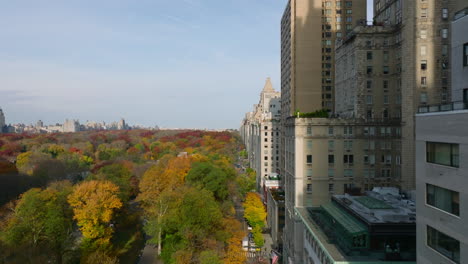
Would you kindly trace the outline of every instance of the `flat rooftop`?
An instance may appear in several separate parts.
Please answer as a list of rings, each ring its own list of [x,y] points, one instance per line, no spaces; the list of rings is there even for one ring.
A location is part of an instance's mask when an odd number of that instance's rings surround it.
[[[352,196],[347,194],[343,195],[333,195],[332,199],[356,215],[369,224],[400,223],[414,224],[416,221],[416,209],[415,202],[411,200],[405,199],[391,188],[377,188],[372,191],[366,192],[366,196]]]
[[[305,224],[305,228],[309,230],[313,237],[318,241],[318,245],[322,248],[325,254],[334,261],[333,264],[415,264],[415,261],[401,261],[395,262],[389,261],[385,261],[381,259],[381,254],[373,254],[369,251],[367,255],[353,256],[348,255],[344,254],[336,244],[330,242],[326,235],[321,229],[318,224],[313,220],[307,207],[296,207],[295,210],[299,216]]]

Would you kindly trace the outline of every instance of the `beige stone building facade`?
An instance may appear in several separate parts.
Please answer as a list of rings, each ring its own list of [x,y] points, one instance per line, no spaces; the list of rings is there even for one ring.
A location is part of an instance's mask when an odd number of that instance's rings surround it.
[[[268,78],[260,95],[260,99],[258,104],[254,105],[254,111],[247,113],[241,125],[241,134],[248,153],[250,165],[257,172],[257,190],[262,190],[265,178],[271,173],[278,173],[280,169],[279,153],[280,149],[280,118],[281,112],[280,93],[274,90],[270,78]]]
[[[403,189],[410,190],[415,188],[415,114],[419,105],[427,105],[445,103],[450,101],[450,48],[450,24],[455,12],[467,6],[466,0],[423,0],[419,1],[407,0],[374,0],[374,22],[378,25],[392,26],[396,27],[393,43],[396,47],[396,54],[397,64],[401,71],[398,82],[401,83],[402,103],[402,185]]]
[[[292,179],[305,177],[302,171],[295,171],[294,167],[302,154],[298,148],[292,156],[286,148],[286,141],[291,141],[289,120],[297,112],[308,113],[323,109],[334,111],[335,45],[336,40],[342,38],[358,24],[365,24],[366,12],[366,0],[347,1],[325,0],[288,0],[281,22],[281,106],[282,110],[281,121],[281,143],[280,162],[282,179],[286,194],[285,205],[285,229],[283,233],[284,246],[283,259],[288,263],[301,263],[300,259],[302,254],[294,246],[294,239],[300,236],[294,228],[294,222],[300,221],[293,211],[297,201],[292,199],[293,196],[303,196],[301,192],[296,193],[296,189],[291,184]],[[288,142],[289,146],[297,144],[293,136],[293,142]],[[328,194],[327,190],[322,190]]]

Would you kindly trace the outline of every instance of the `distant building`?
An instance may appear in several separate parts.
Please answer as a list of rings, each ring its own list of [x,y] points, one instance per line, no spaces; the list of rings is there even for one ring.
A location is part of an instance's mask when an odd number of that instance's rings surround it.
[[[468,8],[455,14],[451,27],[451,56],[452,102],[438,105],[420,106],[419,112],[416,116],[416,175],[417,197],[418,263],[422,264],[429,263],[447,264],[452,263],[468,263],[468,192],[467,188],[468,182],[468,137]]]
[[[241,135],[247,150],[251,168],[255,170],[257,174],[257,190],[262,190],[264,183],[264,179],[272,172],[276,173],[279,172],[279,154],[280,132],[279,126],[281,109],[280,102],[280,93],[274,90],[270,78],[268,78],[260,95],[260,100],[258,104],[254,106],[253,112],[247,113],[241,125]]]
[[[123,118],[118,122],[117,129],[120,130],[126,130],[127,128],[127,126],[124,119]]]
[[[341,263],[352,264],[369,263],[373,264],[396,263],[405,264],[416,263],[416,210],[414,201],[406,199],[400,195],[397,188],[376,188],[372,191],[366,192],[366,196],[334,195],[329,202],[317,207],[295,207],[295,211],[301,221],[296,230],[300,235],[296,242],[297,249],[301,254],[302,261],[295,263],[314,264],[337,264]]]
[[[78,121],[79,120],[70,120],[66,119],[64,124],[63,125],[63,132],[67,133],[70,132],[76,132],[80,131],[80,125]]]
[[[6,130],[5,116],[2,109],[0,107],[0,133],[4,132],[8,132],[4,130]]]
[[[44,126],[43,121],[42,120],[38,120],[36,124],[36,128],[39,129],[43,128]]]

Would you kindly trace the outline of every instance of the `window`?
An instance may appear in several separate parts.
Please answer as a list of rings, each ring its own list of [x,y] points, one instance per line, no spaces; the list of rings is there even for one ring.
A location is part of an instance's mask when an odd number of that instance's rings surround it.
[[[420,55],[422,56],[426,56],[427,52],[427,47],[425,46],[421,46],[420,49]]]
[[[345,169],[344,172],[344,177],[353,177],[354,175],[353,170],[351,169]]]
[[[329,150],[333,150],[334,148],[334,142],[335,141],[332,140],[328,141],[328,146]]]
[[[307,143],[307,147],[308,149],[312,149],[312,144],[313,146],[312,140],[308,140]]]
[[[334,128],[333,127],[329,127],[328,130],[328,135],[333,135],[334,133]]]
[[[444,19],[448,19],[448,9],[446,8],[442,8],[442,18]]]
[[[353,127],[349,126],[351,127],[344,127],[344,135],[353,135]]]
[[[459,216],[459,193],[454,191],[453,191],[433,185],[427,183],[426,188],[426,203],[437,208],[447,212],[454,215]]]
[[[426,39],[427,37],[427,30],[423,29],[425,30],[421,30],[420,33],[420,38],[422,39]]]
[[[265,137],[264,142],[268,142],[268,138],[266,138]]]
[[[372,74],[372,66],[367,66],[367,74]]]
[[[344,164],[353,164],[354,157],[352,156],[354,155],[345,155],[344,154],[343,159]]]
[[[307,155],[306,158],[307,164],[312,164],[312,155]]]
[[[336,17],[336,22],[340,23],[342,21],[340,16]]]
[[[389,81],[387,80],[383,80],[383,89],[385,90],[389,88]]]
[[[447,39],[448,37],[448,29],[442,29],[441,34],[443,39]]]
[[[352,7],[352,1],[346,1],[345,4],[346,8],[348,8]]]
[[[264,160],[268,160],[268,157],[266,156],[264,156]]]
[[[450,259],[456,263],[460,263],[460,242],[457,240],[427,225],[427,245],[436,251]]]
[[[329,178],[333,178],[334,176],[334,169],[330,168],[328,170],[328,176]]]
[[[334,192],[334,184],[329,184],[329,192]]]
[[[443,44],[442,47],[442,54],[443,56],[447,56],[448,54],[448,45],[447,44]]]
[[[312,126],[308,126],[307,129],[307,135],[312,135]]]
[[[268,126],[264,126],[264,129],[267,130],[268,130]]]
[[[352,150],[353,146],[353,141],[344,141],[344,148],[347,150]]]
[[[427,77],[421,77],[421,85],[425,86],[426,84],[427,86]]]
[[[426,142],[426,158],[427,162],[437,164],[449,166],[454,167],[459,167],[459,145],[457,144],[442,143],[432,142]]]
[[[383,51],[383,58],[384,62],[388,62],[389,60],[389,52],[387,51]]]
[[[421,92],[420,95],[420,103],[422,104],[426,104],[427,102],[427,98],[428,100],[427,96],[427,92]]]
[[[389,74],[389,66],[383,66],[383,74]]]
[[[313,173],[312,169],[307,169],[306,176],[307,176],[307,180],[312,180],[312,173]]]
[[[307,184],[307,192],[310,193],[312,192],[312,184]]]
[[[421,60],[421,70],[426,70],[427,68],[427,60]]]
[[[388,95],[384,95],[383,100],[384,104],[389,104],[389,96]]]
[[[372,80],[367,80],[366,87],[367,89],[371,89],[372,87]]]
[[[468,66],[468,43],[465,43],[463,46],[463,66]]]
[[[373,51],[368,51],[367,54],[367,60],[372,60],[373,58],[373,56],[371,55],[373,55],[372,52]]]
[[[427,12],[428,12],[427,8],[422,8],[421,11],[421,18],[427,18]]]
[[[352,18],[353,17],[350,16],[346,17],[346,22],[350,23],[351,21],[352,23]]]
[[[373,99],[372,101],[372,95],[367,95],[366,98],[366,103],[368,104],[372,104]]]
[[[352,10],[351,9],[347,9],[346,12],[346,14],[352,14]],[[337,2],[337,4],[339,3],[341,2]]]

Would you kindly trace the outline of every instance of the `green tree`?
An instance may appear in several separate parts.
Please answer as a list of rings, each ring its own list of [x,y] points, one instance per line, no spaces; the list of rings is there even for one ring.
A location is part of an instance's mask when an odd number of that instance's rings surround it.
[[[229,193],[227,184],[228,176],[225,171],[215,166],[209,162],[197,162],[192,165],[192,168],[187,175],[186,180],[189,185],[195,186],[200,188],[204,188],[210,191],[214,194],[215,198],[219,200],[225,200]]]

